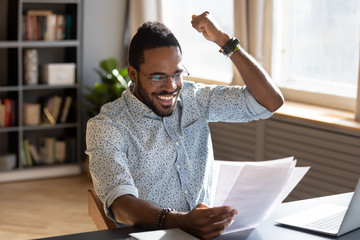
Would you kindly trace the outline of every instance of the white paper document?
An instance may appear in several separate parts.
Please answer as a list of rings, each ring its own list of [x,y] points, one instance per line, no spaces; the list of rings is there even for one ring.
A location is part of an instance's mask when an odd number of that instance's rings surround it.
[[[197,240],[199,239],[177,228],[173,229],[161,230],[148,231],[142,232],[130,233],[130,240]]]
[[[263,221],[264,221],[273,209],[285,199],[307,172],[310,167],[295,167],[297,161],[292,157],[282,159],[269,161],[253,162],[215,161],[215,182],[214,187],[215,194],[212,203],[213,206],[220,206],[227,205],[238,210],[238,214],[235,219],[232,225],[225,230],[224,234],[247,229],[254,228]]]

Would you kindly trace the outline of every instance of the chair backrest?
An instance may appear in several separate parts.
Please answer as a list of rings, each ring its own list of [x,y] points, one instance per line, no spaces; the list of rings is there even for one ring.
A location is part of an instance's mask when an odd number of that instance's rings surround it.
[[[113,221],[107,217],[104,211],[103,204],[99,198],[98,197],[94,189],[88,189],[88,213],[90,217],[91,217],[97,228],[97,229],[102,230],[114,228],[116,227]]]

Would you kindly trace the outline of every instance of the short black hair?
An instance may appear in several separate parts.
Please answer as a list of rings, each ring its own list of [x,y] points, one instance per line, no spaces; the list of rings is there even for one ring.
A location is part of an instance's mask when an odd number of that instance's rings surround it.
[[[139,70],[141,64],[144,63],[144,54],[143,54],[145,50],[151,49],[159,47],[167,47],[174,46],[178,47],[181,53],[182,53],[180,45],[174,34],[173,34],[169,28],[162,23],[158,22],[152,22],[148,21],[143,24],[138,28],[137,32],[132,39],[130,44],[129,51],[129,64],[137,70]]]

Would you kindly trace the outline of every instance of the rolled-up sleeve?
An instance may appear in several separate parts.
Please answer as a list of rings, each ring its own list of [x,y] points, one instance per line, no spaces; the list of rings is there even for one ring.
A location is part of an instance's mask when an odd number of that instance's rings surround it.
[[[184,96],[184,101],[195,101],[188,104],[184,103],[184,107],[190,106],[193,108],[197,108],[201,111],[206,112],[209,122],[216,122],[220,121],[225,122],[248,122],[256,120],[269,118],[273,113],[269,111],[259,103],[255,99],[248,90],[246,86],[220,86],[214,85],[192,84],[190,83],[186,92],[189,96]]]
[[[117,198],[123,195],[132,195],[138,198],[138,192],[131,175],[126,154],[126,143],[123,138],[124,131],[120,132],[117,125],[116,127],[112,122],[104,118],[100,119],[96,117],[89,120],[87,124],[86,139],[87,148],[86,153],[89,157],[89,167],[95,190],[100,199],[104,204],[104,209],[108,217],[115,220],[114,216],[110,210],[110,207]]]

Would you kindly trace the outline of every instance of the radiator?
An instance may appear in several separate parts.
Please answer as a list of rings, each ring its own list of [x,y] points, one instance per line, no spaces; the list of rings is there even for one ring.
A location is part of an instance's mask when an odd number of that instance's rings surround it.
[[[284,121],[277,119],[271,119],[263,121],[248,123],[214,123],[210,124],[213,142],[215,159],[221,160],[242,161],[267,160],[275,159],[283,157],[294,156],[298,161],[297,166],[311,166],[310,170],[287,198],[286,201],[291,201],[353,191],[360,176],[360,137],[339,131],[326,130],[307,124],[306,125]]]
[[[250,161],[255,160],[256,144],[256,125],[253,121],[253,123],[210,123],[210,126],[214,151],[214,158],[217,160],[246,161]]]

